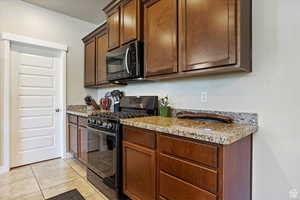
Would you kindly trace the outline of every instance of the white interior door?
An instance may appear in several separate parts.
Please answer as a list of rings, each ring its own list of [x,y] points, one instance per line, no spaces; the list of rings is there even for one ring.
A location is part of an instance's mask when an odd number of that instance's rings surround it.
[[[55,109],[59,108],[60,93],[59,64],[59,59],[50,53],[43,49],[25,48],[15,47],[11,52],[11,128],[11,167],[19,166],[41,161],[60,157],[61,147],[61,130],[59,121],[61,117],[60,113]]]

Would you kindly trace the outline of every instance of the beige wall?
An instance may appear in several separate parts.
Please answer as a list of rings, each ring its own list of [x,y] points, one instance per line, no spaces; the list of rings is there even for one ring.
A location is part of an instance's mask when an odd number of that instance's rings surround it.
[[[96,90],[85,90],[83,86],[84,56],[84,51],[83,44],[81,41],[82,38],[96,27],[95,25],[45,9],[38,7],[32,5],[19,0],[0,0],[0,32],[7,32],[26,36],[34,38],[68,45],[69,50],[67,56],[67,97],[68,104],[82,104],[86,94],[96,95]],[[3,145],[1,131],[0,133],[0,155],[3,153],[1,148]],[[1,160],[4,159],[0,156],[0,168],[1,168]],[[3,128],[0,122],[0,130]],[[1,117],[1,122],[3,121],[2,116]],[[3,74],[1,70],[1,75]]]
[[[83,99],[86,94],[91,94],[96,93],[92,90],[85,90],[83,87],[83,77],[84,53],[83,44],[81,40],[86,34],[96,28],[95,25],[45,9],[17,0],[0,0],[0,32],[8,32],[18,34],[35,38],[69,45],[69,50],[67,57],[67,97],[68,104],[83,104]]]
[[[288,200],[288,191],[292,188],[300,189],[300,133],[299,129],[300,119],[300,81],[299,77],[300,71],[299,49],[300,43],[300,11],[300,0],[253,0],[253,73],[247,74],[236,74],[224,75],[155,83],[135,84],[123,88],[127,95],[169,95],[173,107],[184,108],[255,112],[259,114],[259,131],[254,137],[253,200]],[[208,93],[208,103],[200,103],[200,94],[203,90]],[[103,96],[107,90],[98,90],[99,97]]]

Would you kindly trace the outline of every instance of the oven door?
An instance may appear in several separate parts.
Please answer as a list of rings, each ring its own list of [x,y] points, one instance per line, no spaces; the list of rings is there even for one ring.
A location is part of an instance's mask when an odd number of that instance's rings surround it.
[[[141,76],[141,72],[140,67],[140,59],[141,53],[139,53],[139,52],[141,48],[140,42],[137,42],[137,41],[124,46],[110,52],[108,52],[107,57],[107,76],[109,81],[115,81],[120,80],[137,78]]]
[[[87,151],[88,168],[98,175],[98,176],[102,178],[103,183],[107,185],[112,188],[117,188],[117,141],[116,134],[110,132],[99,130],[94,128],[88,127],[88,153]]]

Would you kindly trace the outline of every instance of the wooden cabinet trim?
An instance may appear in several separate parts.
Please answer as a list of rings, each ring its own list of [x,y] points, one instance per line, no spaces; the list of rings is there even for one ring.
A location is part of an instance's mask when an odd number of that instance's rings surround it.
[[[123,0],[115,0],[111,1],[108,5],[103,8],[103,10],[106,14],[108,16],[112,15],[112,14],[118,10],[122,1]]]
[[[220,174],[219,179],[220,184],[219,186],[220,190],[220,194],[223,198],[223,200],[241,200],[239,199],[248,200],[252,200],[252,173],[253,157],[252,159],[253,153],[253,136],[251,135],[242,139],[237,142],[230,145],[226,145],[221,148],[219,158],[222,163],[219,170],[221,175]],[[237,184],[231,184],[233,183],[239,183]]]
[[[90,42],[91,40],[100,35],[100,36],[107,33],[107,22],[106,22],[102,24],[97,28],[82,39],[83,42],[86,43]]]

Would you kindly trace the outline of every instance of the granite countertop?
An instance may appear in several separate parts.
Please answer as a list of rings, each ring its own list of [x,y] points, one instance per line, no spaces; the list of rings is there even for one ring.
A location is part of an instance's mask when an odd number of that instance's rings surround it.
[[[83,105],[69,105],[67,108],[67,114],[71,114],[83,117],[88,117],[90,111],[87,110],[87,106]]]
[[[228,124],[219,122],[215,122],[198,120],[178,119],[174,117],[166,117],[154,116],[152,117],[135,118],[127,119],[122,119],[121,122],[122,124],[151,130],[178,136],[182,136],[188,138],[220,144],[226,145],[231,144],[239,140],[256,132],[258,128],[257,125],[249,124],[242,124],[236,123]]]
[[[83,117],[87,117],[92,114],[95,114],[101,112],[109,112],[111,111],[101,110],[88,110],[86,105],[71,105],[67,106],[67,112],[65,113],[75,115]]]

